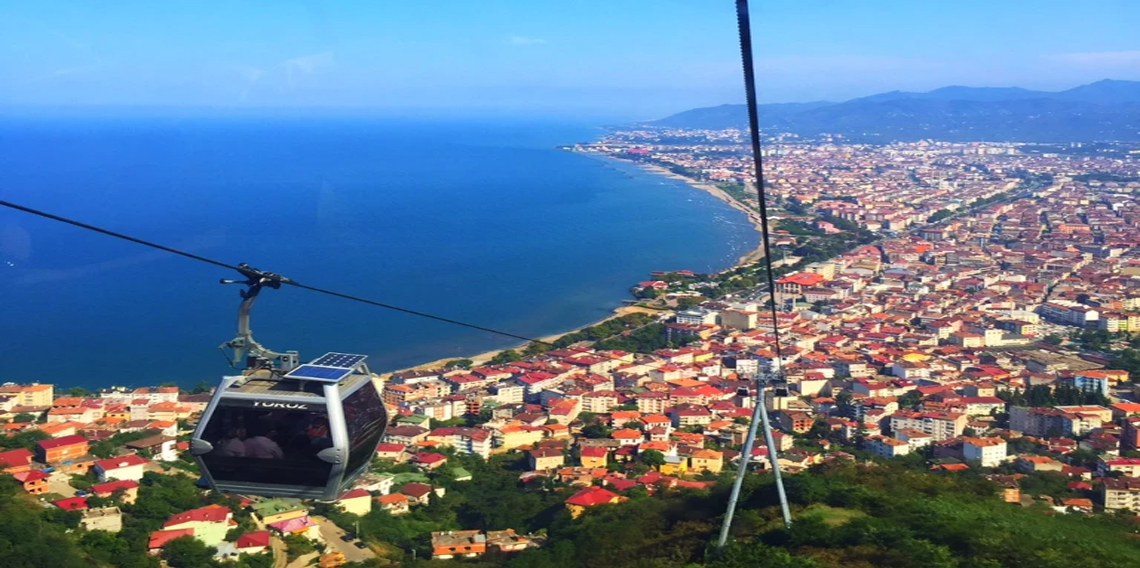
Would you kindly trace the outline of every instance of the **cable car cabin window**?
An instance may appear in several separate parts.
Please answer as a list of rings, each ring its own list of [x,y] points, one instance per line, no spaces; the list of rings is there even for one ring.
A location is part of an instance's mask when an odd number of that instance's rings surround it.
[[[342,404],[350,446],[346,472],[351,475],[371,460],[387,423],[387,412],[373,385],[369,382],[343,399]]]
[[[240,482],[316,487],[324,487],[329,481],[332,465],[316,456],[319,452],[333,445],[328,429],[328,418],[322,404],[318,410],[274,409],[252,408],[245,402],[223,401],[210,418],[201,438],[213,445],[213,450],[201,456],[204,464],[217,482]]]

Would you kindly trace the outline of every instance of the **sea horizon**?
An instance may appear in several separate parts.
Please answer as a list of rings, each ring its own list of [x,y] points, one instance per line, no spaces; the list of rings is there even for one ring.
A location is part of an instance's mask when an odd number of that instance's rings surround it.
[[[6,199],[231,263],[245,262],[309,284],[532,337],[562,333],[602,319],[629,297],[628,288],[655,270],[688,269],[706,272],[727,268],[759,241],[743,214],[700,190],[629,164],[558,150],[558,146],[593,140],[601,130],[585,121],[357,119],[287,117],[97,118],[2,116],[0,124],[0,186]],[[63,387],[144,386],[173,381],[184,387],[219,378],[229,370],[220,354],[209,353],[234,335],[238,287],[216,284],[237,274],[12,211],[0,213],[0,291],[7,298],[1,324],[7,343],[0,348],[0,382],[51,382]],[[367,354],[373,371],[382,372],[514,346],[519,341],[291,289],[264,291],[253,313],[254,336],[272,350],[298,349],[305,361],[332,350]]]

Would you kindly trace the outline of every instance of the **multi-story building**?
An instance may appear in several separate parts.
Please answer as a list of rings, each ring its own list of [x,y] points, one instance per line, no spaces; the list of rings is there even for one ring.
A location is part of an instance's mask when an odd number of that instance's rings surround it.
[[[450,446],[455,448],[458,453],[473,454],[481,456],[485,459],[491,455],[492,441],[491,431],[482,429],[462,427],[448,427],[444,428],[436,428],[429,433],[426,440],[438,442],[442,446]]]
[[[910,451],[910,445],[905,441],[883,436],[872,436],[867,439],[866,444],[867,449],[873,453],[882,457],[891,458],[908,454]]]
[[[1140,449],[1140,417],[1129,417],[1122,420],[1121,449],[1134,450]]]
[[[1140,511],[1140,479],[1128,478],[1104,478],[1103,483],[1104,506],[1106,511],[1129,510],[1135,512]]]
[[[967,423],[967,418],[965,414],[936,412],[924,413],[905,411],[900,411],[890,417],[891,431],[898,431],[905,428],[910,428],[918,430],[930,435],[933,441],[937,442],[956,437],[961,435]]]
[[[962,447],[963,455],[966,460],[978,462],[984,467],[996,467],[1005,461],[1007,456],[1007,442],[1000,438],[986,438],[964,437]]]
[[[36,448],[36,460],[48,464],[52,464],[75,459],[85,456],[88,451],[88,442],[82,435],[71,435],[38,442]]]
[[[1119,472],[1126,477],[1140,477],[1140,458],[1112,458],[1106,459],[1102,457],[1098,464],[1098,476],[1106,477],[1113,472]]]
[[[0,387],[0,396],[10,396],[16,398],[16,405],[30,407],[51,407],[54,397],[54,386],[49,384],[41,384],[35,383],[30,385],[24,385],[6,384]]]

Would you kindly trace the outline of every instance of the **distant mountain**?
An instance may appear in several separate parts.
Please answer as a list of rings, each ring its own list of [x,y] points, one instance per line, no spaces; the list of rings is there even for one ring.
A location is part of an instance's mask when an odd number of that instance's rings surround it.
[[[987,87],[982,88],[959,86],[948,86],[924,93],[919,93],[895,91],[854,99],[847,102],[883,102],[895,100],[909,99],[945,101],[962,101],[991,102],[1017,100],[1037,98],[1045,98],[1049,93],[1025,89],[1017,87],[995,88]]]
[[[840,134],[857,141],[915,140],[929,138],[954,141],[992,140],[997,141],[1054,142],[1107,140],[1140,141],[1140,81],[1105,80],[1058,92],[1036,91],[1014,87],[1002,88],[946,87],[923,93],[897,91],[853,99],[842,103],[801,103],[760,105],[760,126],[769,131],[784,131],[806,136]],[[723,105],[716,107],[689,110],[649,124],[661,127],[718,129],[747,126],[746,106],[742,105]]]
[[[720,129],[747,126],[747,110],[745,105],[724,104],[719,106],[695,109],[675,114],[667,118],[649,123],[653,125],[680,128]],[[803,103],[780,103],[760,105],[758,109],[761,117],[767,118],[785,117],[801,112],[836,104],[822,101]]]

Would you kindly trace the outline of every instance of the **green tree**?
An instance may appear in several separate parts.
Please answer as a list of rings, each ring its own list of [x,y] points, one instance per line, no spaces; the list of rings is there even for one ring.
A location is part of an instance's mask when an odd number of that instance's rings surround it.
[[[503,364],[518,361],[522,358],[520,354],[513,349],[508,349],[498,353],[494,356],[492,358],[490,362],[493,364]]]
[[[68,396],[75,397],[86,397],[91,395],[92,393],[85,388],[77,386],[75,387],[70,387],[67,392],[68,392]]]
[[[13,436],[0,437],[0,448],[7,450],[22,448],[31,450],[36,446],[37,442],[44,440],[49,439],[49,435],[39,430],[33,430],[19,433]]]
[[[218,550],[214,547],[210,547],[191,536],[183,536],[170,541],[162,548],[162,558],[173,568],[215,568],[219,565],[212,559]]]
[[[585,426],[581,429],[581,433],[585,438],[600,439],[610,438],[609,437],[612,433],[612,429],[599,422],[595,422]]]
[[[215,385],[213,383],[203,380],[198,383],[190,390],[190,394],[206,394],[212,392]]]
[[[715,555],[713,560],[707,564],[708,568],[820,568],[819,564],[809,558],[794,557],[785,549],[768,546],[761,543],[733,543],[725,548],[725,550]]]
[[[665,464],[665,458],[663,453],[657,450],[650,449],[644,451],[639,454],[638,458],[640,462],[648,466],[655,468],[659,467]]]
[[[302,535],[289,534],[282,539],[286,545],[287,558],[290,562],[303,555],[317,551],[312,541]]]
[[[935,223],[944,219],[951,216],[953,212],[947,209],[940,209],[930,216],[927,220],[928,223]]]
[[[471,359],[464,358],[462,359],[456,359],[448,361],[443,364],[444,368],[453,368],[470,369],[474,363]]]
[[[18,423],[28,423],[36,421],[36,416],[30,413],[24,412],[16,414],[13,418],[11,422]]]

